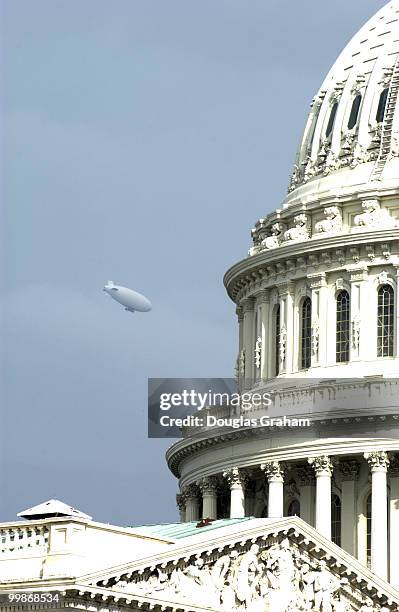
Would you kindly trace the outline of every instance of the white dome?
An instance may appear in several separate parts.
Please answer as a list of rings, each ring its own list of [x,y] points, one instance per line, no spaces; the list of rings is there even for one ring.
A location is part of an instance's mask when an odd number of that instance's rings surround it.
[[[333,191],[338,196],[347,196],[364,189],[368,190],[397,188],[399,172],[399,112],[398,108],[399,74],[399,0],[392,0],[369,20],[352,39],[340,55],[326,77],[313,101],[298,152],[288,196],[284,202],[283,208],[300,203],[305,204],[326,196]]]

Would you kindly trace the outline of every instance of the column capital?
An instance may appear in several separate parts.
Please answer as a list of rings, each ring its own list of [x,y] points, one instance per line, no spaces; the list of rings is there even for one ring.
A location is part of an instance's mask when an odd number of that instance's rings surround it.
[[[284,475],[285,469],[284,465],[277,461],[271,461],[269,462],[265,462],[260,465],[260,469],[265,472],[268,482],[284,482]]]
[[[308,462],[314,469],[316,474],[316,478],[322,476],[327,476],[331,477],[333,469],[333,464],[329,456],[325,455],[324,456],[312,457],[308,458]]]
[[[350,460],[346,461],[339,461],[339,468],[341,475],[342,481],[354,481],[358,480],[360,464],[355,460]]]
[[[315,483],[315,475],[314,471],[311,466],[307,465],[304,465],[298,468],[297,469],[297,473],[299,480],[300,487],[301,486],[305,486],[314,485]]]
[[[291,295],[294,293],[295,287],[295,283],[292,281],[287,281],[276,285],[279,297],[282,297],[286,295]]]
[[[200,496],[200,492],[199,488],[196,484],[192,483],[192,484],[187,485],[182,489],[182,493],[185,495],[186,499],[193,498],[197,498]]]
[[[364,453],[364,457],[367,461],[370,467],[371,472],[387,472],[388,467],[390,462],[388,456],[388,454],[384,451],[373,451],[368,453]]]
[[[185,510],[186,506],[186,495],[183,493],[177,493],[176,496],[176,503],[180,511]]]
[[[254,308],[254,305],[255,301],[253,297],[248,297],[243,300],[240,304],[240,306],[244,315],[249,312],[253,312]]]
[[[231,489],[236,488],[245,488],[248,481],[248,474],[244,471],[236,467],[223,471],[223,476],[227,481]]]
[[[326,273],[324,272],[317,272],[319,273],[314,273],[308,274],[306,278],[308,279],[310,288],[315,289],[328,286],[327,285],[326,280]]]
[[[196,483],[200,490],[203,496],[206,495],[215,495],[217,491],[217,480],[215,476],[207,476],[209,477],[204,477],[197,481],[197,483]]]
[[[236,313],[238,320],[239,324],[240,323],[243,321],[243,308],[241,306],[237,306],[236,309]]]
[[[391,455],[390,458],[389,473],[391,477],[395,478],[399,477],[399,454],[394,454],[396,455]]]

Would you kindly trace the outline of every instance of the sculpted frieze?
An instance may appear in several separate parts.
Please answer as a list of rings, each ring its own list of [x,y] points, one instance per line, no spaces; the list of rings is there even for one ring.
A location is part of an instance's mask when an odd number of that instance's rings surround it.
[[[255,543],[245,550],[234,549],[226,552],[222,551],[217,558],[207,561],[199,556],[190,559],[184,564],[179,563],[171,569],[156,569],[145,577],[134,582],[119,581],[114,588],[136,595],[153,597],[168,602],[190,603],[226,612],[366,612],[370,599],[364,597],[360,592],[354,593],[347,579],[338,576],[330,570],[324,560],[312,559],[303,551],[292,545],[287,537],[264,548]],[[374,612],[382,608],[372,601]]]

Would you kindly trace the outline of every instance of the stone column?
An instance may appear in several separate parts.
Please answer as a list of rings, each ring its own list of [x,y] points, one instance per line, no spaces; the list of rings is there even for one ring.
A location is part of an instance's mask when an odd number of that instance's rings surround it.
[[[254,317],[254,298],[247,298],[242,302],[243,314],[243,348],[245,352],[245,363],[244,368],[245,372],[244,377],[245,380],[244,387],[248,388],[253,385],[254,375],[254,358],[255,340]]]
[[[399,455],[395,455],[390,461],[390,466],[389,470],[390,478],[390,578],[390,582],[395,588],[399,589],[399,505]]]
[[[269,370],[270,356],[268,348],[269,348],[269,340],[270,330],[269,326],[270,308],[270,302],[269,291],[265,290],[260,294],[260,302],[261,324],[260,331],[262,352],[261,359],[261,378],[264,380],[269,377]]]
[[[333,465],[330,459],[328,456],[312,457],[308,459],[308,463],[313,466],[316,476],[316,506],[315,513],[316,517],[315,522],[315,528],[324,536],[329,539],[331,539],[331,481]]]
[[[179,510],[180,518],[180,522],[185,522],[186,520],[186,495],[183,493],[178,493],[176,496],[176,502]]]
[[[272,461],[270,462],[266,462],[259,467],[264,471],[268,481],[268,518],[282,518],[284,513],[283,504],[284,469],[278,461]]]
[[[311,342],[311,366],[325,366],[327,363],[327,298],[328,290],[326,282],[326,275],[324,272],[320,273],[307,275],[311,290],[312,311],[311,318],[312,335]]]
[[[371,503],[372,507],[371,528],[371,570],[383,579],[387,580],[388,568],[388,543],[387,520],[387,472],[389,464],[387,453],[384,451],[374,451],[369,453],[365,453],[364,456],[370,466],[372,482]]]
[[[185,518],[186,522],[194,521],[198,521],[200,517],[199,514],[200,514],[199,509],[200,509],[199,502],[199,490],[196,484],[191,484],[186,487],[183,491],[186,498],[186,511]]]
[[[292,373],[293,369],[294,321],[294,283],[289,282],[278,285],[280,312],[280,373]]]
[[[205,477],[196,482],[202,494],[202,518],[205,519],[217,519],[217,482],[214,476]]]
[[[339,463],[342,482],[342,506],[341,510],[342,514],[341,529],[341,544],[342,548],[352,555],[356,557],[356,529],[357,525],[356,504],[356,484],[359,473],[359,466],[358,462],[354,460],[344,461]]]
[[[247,479],[246,473],[236,467],[224,471],[223,476],[227,481],[230,487],[231,494],[230,513],[230,518],[243,518],[245,515],[245,487]]]
[[[304,465],[297,469],[297,473],[299,481],[300,501],[300,517],[310,525],[314,526],[314,500],[315,478],[314,470],[308,465]]]

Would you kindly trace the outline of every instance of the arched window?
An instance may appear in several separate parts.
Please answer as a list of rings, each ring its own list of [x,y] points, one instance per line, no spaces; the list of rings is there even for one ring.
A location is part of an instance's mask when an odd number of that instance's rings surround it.
[[[362,98],[361,94],[358,94],[354,99],[352,105],[350,114],[348,122],[348,129],[352,129],[356,126],[358,119],[359,112]]]
[[[290,516],[296,516],[300,517],[300,503],[298,499],[293,499],[290,503],[288,507],[287,515]]]
[[[274,316],[275,318],[274,324],[275,330],[275,373],[276,377],[279,373],[280,367],[280,309],[280,305],[276,305]]]
[[[378,305],[377,328],[377,357],[391,357],[394,353],[394,289],[389,285],[382,285],[378,291]]]
[[[337,295],[336,302],[336,359],[337,363],[340,363],[349,361],[350,337],[350,299],[349,294],[345,289]]]
[[[371,563],[371,535],[372,513],[372,497],[370,493],[366,501],[366,532],[367,542],[366,546],[367,562],[367,566],[370,567]]]
[[[341,501],[338,495],[333,494],[331,498],[331,538],[333,542],[339,546],[341,545]]]
[[[338,107],[338,102],[335,102],[332,107],[331,110],[326,130],[325,134],[326,138],[329,138],[333,130],[336,115]]]
[[[387,102],[389,88],[385,88],[381,93],[380,95],[379,102],[376,114],[376,119],[377,123],[381,123],[384,120],[385,110]]]
[[[308,296],[302,303],[301,312],[301,369],[306,369],[310,367],[311,363],[311,300]]]

